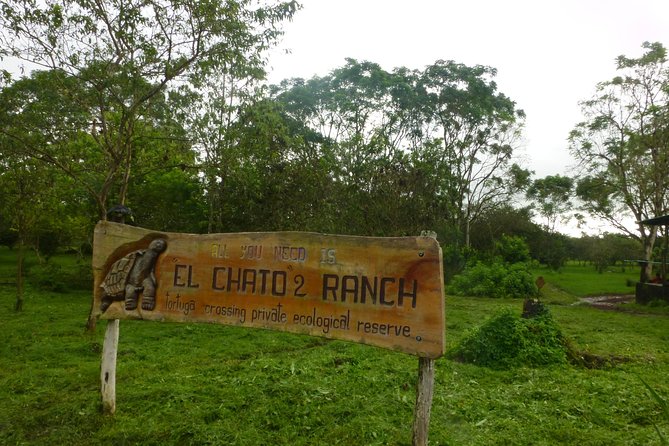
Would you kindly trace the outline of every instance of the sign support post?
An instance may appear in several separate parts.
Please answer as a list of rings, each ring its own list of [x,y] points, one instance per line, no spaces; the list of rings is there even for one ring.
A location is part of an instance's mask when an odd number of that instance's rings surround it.
[[[435,360],[430,358],[420,357],[418,368],[418,379],[416,391],[416,400],[414,414],[412,442],[413,446],[424,446],[428,444],[428,435],[434,387],[435,364]]]
[[[115,399],[116,369],[117,355],[119,336],[119,329],[120,323],[119,319],[108,320],[103,346],[101,369],[101,381],[102,409],[103,413],[111,415],[115,412],[116,403]]]
[[[418,377],[416,389],[416,399],[414,411],[414,418],[412,430],[412,446],[426,446],[428,443],[428,436],[434,388],[435,362],[434,358],[424,357],[419,357],[418,370]],[[436,233],[431,231],[423,231],[421,235],[436,239]]]

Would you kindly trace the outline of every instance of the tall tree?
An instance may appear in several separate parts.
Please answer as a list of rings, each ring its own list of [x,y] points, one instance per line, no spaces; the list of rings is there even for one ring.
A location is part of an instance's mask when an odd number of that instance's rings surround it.
[[[189,98],[184,115],[184,122],[191,140],[201,156],[200,168],[202,172],[208,208],[207,232],[221,232],[230,228],[224,204],[230,200],[230,179],[242,158],[241,149],[238,143],[239,137],[236,127],[243,109],[261,96],[260,83],[266,73],[258,66],[244,65],[242,66],[223,66],[215,73],[208,77],[194,89],[187,90],[182,87],[181,94]]]
[[[401,225],[401,219],[392,217],[399,215],[398,206],[402,201],[402,189],[407,190],[399,184],[406,172],[407,159],[402,150],[401,134],[403,123],[397,120],[396,108],[392,88],[397,78],[381,68],[378,64],[347,59],[346,64],[323,77],[315,77],[306,81],[302,79],[289,79],[273,89],[273,96],[290,122],[304,122],[299,140],[303,157],[312,158],[318,156],[327,161],[331,167],[332,191],[336,191],[330,198],[340,218],[331,218],[331,222],[340,221],[338,232],[387,235],[396,233]]]
[[[618,75],[611,80],[598,84],[594,98],[581,103],[585,119],[570,133],[570,146],[572,154],[579,160],[582,170],[575,190],[583,202],[586,211],[609,222],[616,228],[640,241],[644,248],[644,258],[650,262],[657,233],[656,227],[649,227],[637,222],[669,213],[669,70],[667,66],[666,48],[659,43],[646,43],[642,44],[645,51],[640,58],[617,57]],[[638,223],[634,227],[627,222],[631,217]],[[646,267],[646,275],[650,275],[651,263]]]
[[[437,61],[422,73],[417,86],[421,99],[423,121],[419,133],[440,143],[438,162],[449,172],[444,177],[441,193],[445,195],[454,224],[462,230],[465,247],[470,245],[470,224],[485,211],[497,205],[515,189],[518,178],[511,174],[520,172],[513,165],[512,158],[515,142],[519,134],[525,112],[516,109],[514,101],[498,91],[494,78],[497,72],[494,68],[482,66],[471,67],[451,61]]]

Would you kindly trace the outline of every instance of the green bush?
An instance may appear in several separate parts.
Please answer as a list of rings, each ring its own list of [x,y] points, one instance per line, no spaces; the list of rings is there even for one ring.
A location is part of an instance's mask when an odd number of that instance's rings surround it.
[[[503,235],[495,244],[496,253],[501,256],[504,261],[512,264],[529,262],[531,259],[529,247],[523,238],[516,236],[511,236]]]
[[[552,364],[566,364],[568,360],[568,344],[558,325],[547,310],[536,318],[522,318],[507,309],[497,314],[480,326],[469,332],[458,345],[449,351],[449,357],[464,362],[471,363],[492,368],[509,368],[523,366],[540,366]]]
[[[83,263],[79,263],[71,267],[65,268],[53,262],[48,262],[41,265],[36,265],[30,268],[29,275],[29,279],[33,286],[45,291],[62,292],[73,290],[92,290],[93,279],[92,272],[90,265]]]
[[[63,268],[59,265],[52,263],[46,263],[42,265],[36,265],[30,269],[29,278],[31,283],[38,288],[45,291],[62,292],[67,289],[67,278]]]
[[[92,290],[93,286],[93,275],[92,268],[90,263],[84,262],[78,262],[75,269],[72,270],[69,275],[68,288],[72,289],[83,290]]]
[[[472,267],[465,269],[461,274],[454,276],[448,287],[448,292],[455,295],[500,298],[506,297],[517,298],[527,298],[536,296],[538,292],[528,265],[523,263],[509,264],[496,263],[488,264],[479,262]]]

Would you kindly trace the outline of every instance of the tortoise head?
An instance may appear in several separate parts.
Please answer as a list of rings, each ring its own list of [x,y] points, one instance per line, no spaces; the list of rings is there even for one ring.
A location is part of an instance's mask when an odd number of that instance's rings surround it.
[[[149,245],[148,249],[153,251],[157,253],[159,253],[163,252],[166,248],[167,244],[165,239],[159,238],[154,240],[149,244]]]

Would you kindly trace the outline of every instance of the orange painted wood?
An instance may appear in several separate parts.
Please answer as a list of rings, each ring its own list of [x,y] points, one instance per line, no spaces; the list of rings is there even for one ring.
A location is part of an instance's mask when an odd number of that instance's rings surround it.
[[[182,322],[203,322],[271,329],[364,343],[430,358],[440,357],[444,351],[444,301],[442,255],[437,240],[428,237],[375,238],[295,232],[217,234],[201,235],[157,232],[110,222],[99,222],[95,231],[93,262],[95,281],[95,307],[99,318],[106,319],[135,319]],[[101,311],[102,283],[115,262],[133,252],[145,250],[158,237],[166,240],[166,248],[158,257],[155,265],[156,303],[152,310],[142,309],[142,293],[136,310],[126,310],[123,301],[115,301],[105,311]]]

